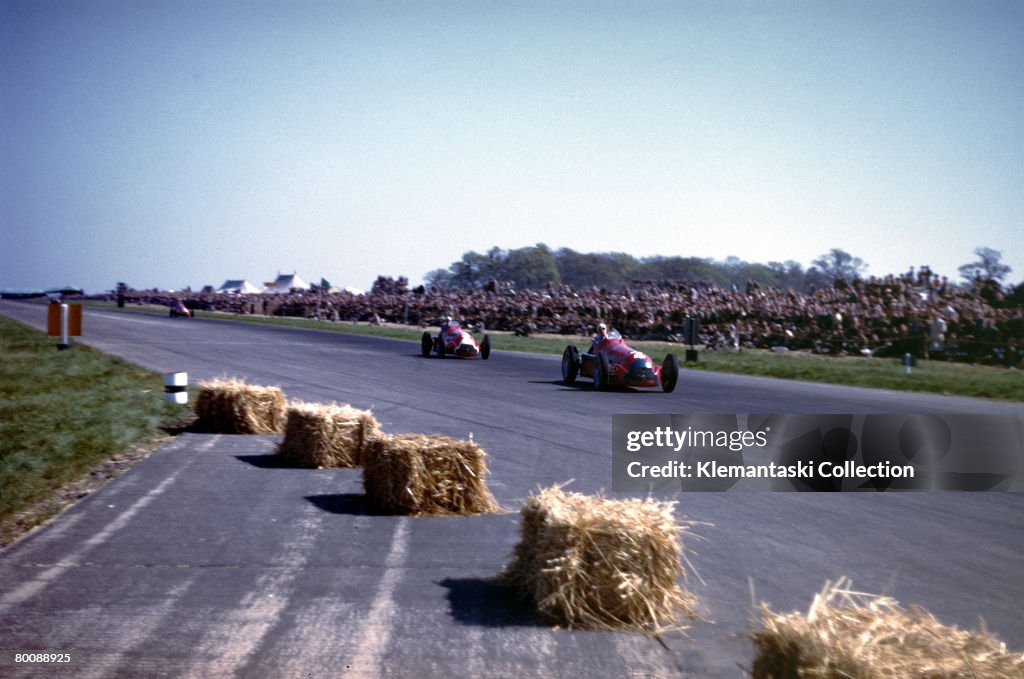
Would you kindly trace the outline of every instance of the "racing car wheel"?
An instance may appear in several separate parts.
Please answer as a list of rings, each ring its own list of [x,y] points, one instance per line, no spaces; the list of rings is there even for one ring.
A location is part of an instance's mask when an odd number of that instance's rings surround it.
[[[664,392],[671,393],[674,389],[677,382],[679,370],[678,358],[670,352],[663,361],[661,373],[661,385]]]
[[[609,385],[610,369],[607,355],[602,353],[597,355],[596,360],[596,364],[594,372],[594,387],[600,390],[607,389]]]
[[[573,345],[568,345],[563,352],[562,361],[562,372],[563,382],[567,385],[573,385],[579,372],[580,362],[578,350]]]

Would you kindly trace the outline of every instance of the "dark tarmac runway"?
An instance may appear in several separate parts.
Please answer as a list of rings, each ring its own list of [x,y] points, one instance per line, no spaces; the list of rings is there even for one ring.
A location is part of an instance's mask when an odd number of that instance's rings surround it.
[[[74,665],[61,670],[0,666],[0,676],[491,677],[742,677],[751,660],[752,595],[777,610],[805,609],[824,582],[848,575],[857,589],[924,605],[944,623],[976,629],[979,618],[1014,650],[1024,650],[1024,622],[1018,610],[1024,591],[1024,495],[1003,493],[697,493],[677,497],[679,514],[709,524],[695,528],[701,539],[686,544],[699,577],[689,579],[704,616],[685,634],[672,633],[660,641],[640,635],[553,630],[536,621],[526,606],[488,580],[508,561],[518,537],[518,506],[533,489],[574,479],[569,489],[591,493],[611,488],[610,415],[624,413],[986,413],[1024,416],[1024,405],[835,387],[684,371],[676,392],[601,393],[559,385],[559,357],[495,352],[489,362],[422,359],[415,343],[193,319],[86,311],[84,342],[160,372],[187,371],[191,381],[225,375],[282,387],[290,399],[343,402],[373,410],[385,431],[472,435],[490,453],[490,488],[509,514],[464,518],[375,517],[363,504],[360,470],[304,470],[277,466],[273,453],[277,438],[186,434],[0,555],[0,650],[70,652]],[[42,328],[45,309],[31,304],[0,302],[0,312]]]

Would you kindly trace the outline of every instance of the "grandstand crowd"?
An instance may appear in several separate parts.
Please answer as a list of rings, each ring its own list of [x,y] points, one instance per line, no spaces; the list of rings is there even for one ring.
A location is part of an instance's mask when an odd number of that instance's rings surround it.
[[[837,281],[806,293],[761,286],[755,282],[726,287],[706,283],[638,282],[620,290],[550,286],[543,289],[517,290],[492,280],[481,289],[409,289],[404,279],[380,278],[368,294],[311,289],[276,295],[223,293],[213,291],[172,293],[136,291],[124,292],[124,303],[169,305],[181,301],[193,309],[371,323],[402,323],[429,327],[448,315],[478,327],[530,335],[536,333],[590,335],[602,320],[629,338],[682,342],[686,318],[700,320],[700,343],[708,350],[735,351],[750,348],[802,351],[834,355],[901,356],[956,360],[1022,367],[1024,363],[1024,304],[1008,299],[997,284],[977,280],[974,285],[957,286],[925,269],[896,276]]]

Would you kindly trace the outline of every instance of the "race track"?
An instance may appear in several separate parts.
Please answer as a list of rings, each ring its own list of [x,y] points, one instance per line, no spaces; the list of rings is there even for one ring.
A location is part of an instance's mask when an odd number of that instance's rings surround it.
[[[225,375],[283,388],[289,398],[371,408],[387,432],[422,432],[474,437],[490,454],[490,488],[508,514],[465,518],[409,518],[372,515],[363,504],[359,470],[296,470],[274,464],[275,437],[239,437],[186,434],[43,528],[0,554],[0,650],[74,651],[76,665],[67,676],[223,676],[742,677],[751,660],[752,596],[778,610],[805,609],[824,582],[848,575],[858,590],[890,594],[905,604],[921,603],[945,623],[975,629],[979,618],[1014,650],[1024,650],[1024,622],[1018,608],[1024,593],[1024,495],[999,493],[696,493],[678,497],[679,514],[706,524],[694,529],[701,539],[687,542],[702,617],[688,632],[655,639],[638,635],[552,630],[535,619],[523,604],[488,580],[507,562],[518,539],[518,506],[537,487],[573,480],[568,489],[592,493],[611,488],[610,415],[628,413],[997,413],[1024,416],[1023,405],[847,388],[684,371],[676,391],[598,392],[559,383],[559,357],[495,352],[489,362],[422,359],[416,343],[216,321],[88,310],[83,342],[160,372],[187,371],[193,382]],[[39,305],[0,301],[0,313],[42,328],[45,309]],[[3,676],[42,676],[39,669],[2,667]]]

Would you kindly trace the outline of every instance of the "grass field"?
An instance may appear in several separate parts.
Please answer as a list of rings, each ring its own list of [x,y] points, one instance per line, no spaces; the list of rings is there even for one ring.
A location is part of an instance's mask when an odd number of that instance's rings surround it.
[[[683,364],[685,368],[855,386],[1017,401],[1024,401],[1024,371],[951,362],[919,361],[910,374],[894,359],[820,356],[802,352],[780,354],[759,350],[746,350],[738,353],[701,351],[697,363]],[[211,312],[198,312],[197,317],[240,320],[247,322],[379,336],[418,341],[423,331],[416,327],[388,324],[377,326],[364,323],[317,321],[309,319],[228,314]],[[498,351],[519,351],[560,355],[567,343],[572,343],[582,350],[589,344],[589,338],[552,335],[516,337],[512,333],[489,331],[493,350]],[[643,351],[660,363],[667,352],[676,352],[682,362],[686,346],[661,342],[631,342],[633,346]],[[167,314],[166,308],[134,306],[125,310]],[[114,304],[101,304],[106,308],[115,308]]]
[[[0,315],[0,459],[0,546],[10,541],[11,536],[59,511],[64,502],[49,502],[36,506],[60,487],[95,472],[94,476],[114,475],[117,470],[95,471],[102,464],[141,444],[152,441],[163,433],[161,427],[181,418],[187,410],[164,401],[162,376],[93,350],[77,342],[70,351],[56,351],[56,340]]]

